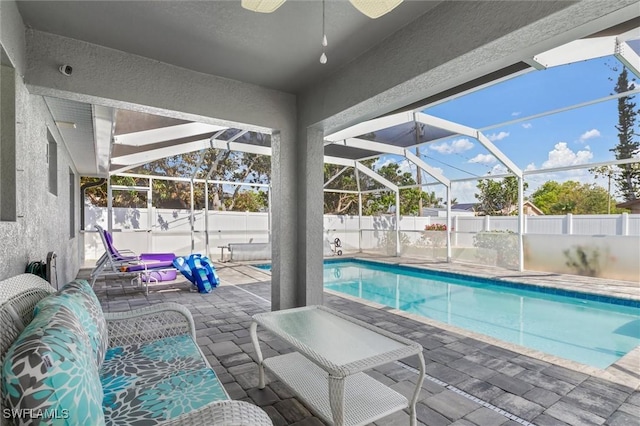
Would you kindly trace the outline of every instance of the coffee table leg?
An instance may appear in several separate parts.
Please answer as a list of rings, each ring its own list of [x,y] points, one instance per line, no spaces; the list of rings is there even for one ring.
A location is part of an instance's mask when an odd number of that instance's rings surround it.
[[[416,412],[416,405],[421,389],[425,375],[425,364],[423,354],[421,350],[418,354],[419,364],[419,376],[413,396],[411,400],[409,409],[410,411],[410,425],[413,426],[417,425]]]
[[[265,389],[265,382],[263,362],[263,355],[262,355],[257,334],[257,324],[254,320],[250,327],[250,333],[252,342],[257,355],[258,360],[259,378],[259,386],[258,384],[259,389]]]
[[[328,378],[329,392],[329,401],[335,426],[343,426],[344,422],[344,389],[345,379],[341,377],[332,377],[330,374]]]

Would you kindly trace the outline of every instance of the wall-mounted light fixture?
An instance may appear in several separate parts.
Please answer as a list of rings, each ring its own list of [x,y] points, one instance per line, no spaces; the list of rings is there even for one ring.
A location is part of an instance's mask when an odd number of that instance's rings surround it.
[[[76,123],[75,122],[67,121],[55,121],[56,126],[60,129],[76,129],[77,127]]]

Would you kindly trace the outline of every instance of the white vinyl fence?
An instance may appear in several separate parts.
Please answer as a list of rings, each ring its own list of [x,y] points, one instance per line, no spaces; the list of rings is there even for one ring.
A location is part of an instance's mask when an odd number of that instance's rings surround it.
[[[618,215],[598,215],[528,216],[524,218],[525,269],[606,277],[638,281],[640,277],[640,215],[625,214]],[[264,243],[270,241],[268,213],[231,212],[208,212],[208,233],[205,232],[205,211],[195,211],[192,220],[190,210],[113,208],[112,226],[116,247],[128,248],[136,252],[173,252],[181,256],[192,252],[205,252],[207,233],[209,239],[209,256],[216,259],[222,255],[220,247],[232,243]],[[517,268],[518,239],[518,216],[489,217],[453,216],[451,220],[452,259],[456,261],[495,265],[510,268]],[[336,237],[340,240],[343,253],[369,252],[390,255],[396,255],[396,228],[394,216],[348,216],[324,215],[325,255],[332,254]],[[400,218],[400,252],[402,256],[422,257],[427,259],[446,260],[446,233],[442,231],[424,231],[427,225],[446,224],[446,218],[406,216]],[[104,250],[96,233],[84,232],[84,260],[97,259]],[[87,207],[85,211],[85,228],[89,232],[96,223],[107,228],[107,208]]]

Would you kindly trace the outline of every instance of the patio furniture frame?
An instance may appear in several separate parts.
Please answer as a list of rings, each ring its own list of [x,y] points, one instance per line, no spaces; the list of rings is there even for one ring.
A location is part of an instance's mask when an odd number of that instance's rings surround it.
[[[189,335],[196,341],[196,330],[192,315],[186,307],[177,303],[167,302],[151,306],[123,312],[104,313],[109,337],[108,348],[138,343],[151,342],[167,337]],[[4,362],[6,352],[24,329],[33,319],[34,306],[41,300],[56,291],[47,281],[35,275],[26,273],[0,281],[0,321],[4,324],[0,331],[0,363]],[[248,402],[229,399],[225,400],[213,401],[199,408],[166,421],[164,425],[176,426],[180,425],[261,426],[274,426],[266,412]],[[0,416],[0,426],[14,423],[5,416]],[[7,410],[4,399],[4,395],[0,395],[0,411]],[[207,368],[211,368],[206,357],[200,349],[200,354]]]
[[[90,284],[92,288],[98,278],[119,277],[131,276],[133,281],[139,286],[144,282],[145,294],[148,295],[148,288],[149,282],[158,283],[158,279],[153,276],[152,273],[159,273],[167,271],[175,271],[176,269],[172,264],[168,265],[167,261],[157,262],[150,260],[155,256],[162,256],[173,255],[173,253],[144,253],[139,255],[128,249],[117,250],[114,246],[110,234],[99,225],[94,225],[98,232],[104,247],[105,251],[96,263],[96,265],[90,274]]]
[[[250,330],[252,341],[258,357],[259,379],[259,389],[265,388],[264,366],[266,367],[293,390],[320,417],[328,423],[338,425],[365,425],[405,408],[409,408],[411,425],[416,426],[416,404],[425,374],[424,358],[420,344],[323,306],[309,306],[254,315]],[[363,372],[413,355],[417,356],[419,361],[419,376],[411,401]],[[257,333],[258,324],[288,343],[298,351],[266,359],[262,356]]]

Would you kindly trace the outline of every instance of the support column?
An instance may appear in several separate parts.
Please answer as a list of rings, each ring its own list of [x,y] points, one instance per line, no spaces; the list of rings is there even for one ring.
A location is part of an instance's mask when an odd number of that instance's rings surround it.
[[[524,246],[523,242],[524,224],[524,210],[523,206],[524,200],[524,180],[521,176],[518,179],[518,239],[519,261],[519,271],[524,271]]]
[[[268,202],[267,200],[268,206],[268,238],[268,242],[271,243],[272,241],[272,220],[273,222],[272,215],[272,187],[271,184],[268,188]]]
[[[354,170],[356,181],[358,193],[358,251],[362,253],[362,195],[359,174],[358,168],[354,168]]]
[[[204,194],[205,200],[204,204],[205,208],[204,226],[205,238],[205,244],[207,256],[211,255],[209,243],[209,193],[208,189],[209,183],[208,174],[205,181],[205,190]],[[224,258],[224,256],[221,256],[221,262]]]
[[[111,175],[107,179],[107,230],[109,233],[113,233],[113,225],[112,227],[113,219],[113,193],[111,183]]]
[[[283,134],[277,131],[271,135],[272,155],[271,164],[273,193],[271,198],[273,210],[278,213],[272,216],[272,265],[271,306],[272,310],[277,310],[296,307],[296,263],[297,259],[296,250],[297,215],[296,196],[296,172],[295,139],[292,134]]]
[[[195,213],[194,208],[195,210],[194,197],[194,187],[193,176],[190,182],[190,217],[191,249],[191,253],[195,253]]]
[[[314,304],[322,304],[323,296],[323,205],[323,159],[324,151],[322,130],[309,128],[308,131],[300,132],[297,141],[294,132],[281,131],[272,133],[272,210],[278,214],[272,215],[272,311]]]
[[[451,199],[452,201],[451,192],[451,187],[447,185],[446,190],[446,229],[447,259],[447,263],[451,263],[452,256],[452,252],[451,227]]]
[[[324,131],[319,128],[311,127],[306,130],[306,138],[305,143],[298,143],[298,171],[297,175],[298,187],[298,236],[297,256],[298,255],[297,306],[305,306],[323,303],[323,221],[324,203],[323,192],[324,176],[323,172],[324,156]]]
[[[400,225],[399,223],[400,219],[400,197],[399,190],[396,190],[396,207],[395,211],[396,231],[396,257],[400,257],[401,253]]]

